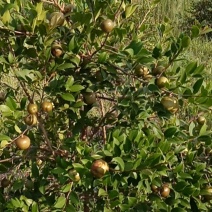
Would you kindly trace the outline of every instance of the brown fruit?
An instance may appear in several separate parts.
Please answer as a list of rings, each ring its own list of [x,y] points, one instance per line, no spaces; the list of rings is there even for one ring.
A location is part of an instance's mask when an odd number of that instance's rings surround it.
[[[43,112],[51,112],[53,110],[53,106],[52,102],[46,101],[44,101],[41,106]]]
[[[27,125],[32,126],[37,124],[37,116],[33,114],[31,114],[27,115],[24,119],[24,121]]]
[[[154,68],[153,69],[152,71],[153,75],[157,75],[162,74],[163,70],[164,72],[164,67],[162,66],[158,66]]]
[[[157,193],[159,190],[158,186],[157,186],[153,184],[151,186],[151,190],[155,193]]]
[[[65,21],[65,17],[63,13],[61,12],[53,12],[50,16],[50,26],[53,27],[61,26],[63,25]]]
[[[170,193],[170,189],[168,185],[166,184],[162,186],[160,190],[160,195],[165,198],[168,197]]]
[[[0,92],[0,101],[4,101],[6,96],[4,92]]]
[[[108,33],[112,31],[114,27],[114,22],[112,20],[108,19],[107,19],[103,21],[100,26],[103,32]]]
[[[22,135],[16,139],[15,142],[16,145],[19,149],[24,150],[28,149],[30,146],[30,142],[31,144],[30,139],[29,137],[25,135]]]
[[[92,164],[91,168],[91,172],[96,178],[100,178],[104,176],[107,171],[109,171],[109,167],[107,163],[108,162],[103,161],[105,160],[99,159],[97,160],[95,160]]]
[[[167,86],[169,83],[169,81],[166,77],[162,76],[156,79],[156,84],[159,88],[163,88]]]
[[[205,122],[206,124],[206,118],[203,116],[199,116],[197,120],[198,124],[203,125],[204,125]]]
[[[83,96],[84,102],[89,105],[91,105],[95,103],[96,101],[96,96],[94,92],[86,92],[88,93],[84,93]]]
[[[173,97],[166,96],[162,98],[161,101],[161,102],[165,109],[172,113],[175,113],[178,109],[179,108],[178,101],[177,99]]]
[[[38,112],[38,108],[36,104],[30,103],[29,103],[27,107],[27,110],[29,114],[36,114]]]
[[[54,43],[51,48],[51,52],[53,56],[58,58],[63,54],[63,50],[60,44]]]
[[[77,182],[80,181],[80,176],[78,172],[76,170],[72,169],[68,171],[68,174],[73,182]]]
[[[7,179],[7,178],[3,178],[5,179],[2,179],[1,183],[1,187],[5,188],[9,186],[10,184],[10,180]]]
[[[135,72],[134,72],[137,77],[141,77],[146,76],[149,74],[149,69],[148,68],[143,66],[140,64],[138,64],[135,68]]]

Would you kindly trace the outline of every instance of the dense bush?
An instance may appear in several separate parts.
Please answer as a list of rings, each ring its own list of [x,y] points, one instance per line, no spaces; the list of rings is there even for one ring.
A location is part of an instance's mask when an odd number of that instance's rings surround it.
[[[74,6],[67,0],[65,4],[60,1],[27,1],[12,0],[0,2],[0,83],[1,87],[0,104],[0,176],[1,180],[0,197],[0,210],[5,212],[24,211],[38,212],[81,211],[107,211],[209,211],[211,207],[212,192],[211,185],[212,174],[211,159],[212,134],[211,129],[212,84],[204,79],[207,74],[202,65],[194,61],[187,61],[183,56],[192,39],[198,36],[201,30],[197,26],[193,27],[190,36],[182,32],[177,36],[173,36],[173,28],[167,20],[158,24],[145,23],[159,1],[148,1],[148,9],[144,12],[139,4],[133,4],[126,0],[120,1],[114,0],[76,1]],[[179,65],[178,61],[184,61],[185,66]]]
[[[203,29],[202,34],[206,35],[209,39],[212,39],[212,1],[210,0],[200,0],[196,1],[192,1],[191,6],[191,7],[188,12],[188,15],[184,24],[184,25],[188,25],[190,27],[195,24],[200,24],[200,25]]]

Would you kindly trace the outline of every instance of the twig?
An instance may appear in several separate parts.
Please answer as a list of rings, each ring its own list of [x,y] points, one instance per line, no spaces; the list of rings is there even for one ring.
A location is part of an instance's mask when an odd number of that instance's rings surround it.
[[[105,113],[104,106],[102,100],[103,99],[99,99],[100,104],[100,108],[102,116],[103,117],[105,117]],[[103,143],[106,144],[106,130],[105,126],[102,126],[103,134]]]
[[[124,1],[125,0],[122,0],[120,3],[120,4],[116,12],[115,11],[114,21],[116,19],[119,14],[119,12]]]
[[[39,123],[39,127],[41,130],[44,136],[45,140],[46,141],[48,146],[52,153],[54,152],[53,147],[52,149],[51,141],[49,140],[47,132],[45,128],[44,127],[42,119],[38,118]]]

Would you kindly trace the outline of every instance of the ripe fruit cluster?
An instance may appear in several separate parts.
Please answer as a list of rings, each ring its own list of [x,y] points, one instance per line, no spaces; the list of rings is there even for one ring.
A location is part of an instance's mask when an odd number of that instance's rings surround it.
[[[168,184],[164,184],[160,187],[155,186],[157,185],[151,185],[151,188],[154,193],[159,193],[161,197],[167,198],[170,194],[170,188]]]

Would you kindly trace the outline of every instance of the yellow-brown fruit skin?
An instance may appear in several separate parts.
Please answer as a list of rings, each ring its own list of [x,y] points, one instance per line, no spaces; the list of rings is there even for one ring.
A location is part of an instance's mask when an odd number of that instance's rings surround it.
[[[197,120],[198,124],[200,125],[204,125],[206,122],[206,120],[204,116],[199,116]]]
[[[52,102],[44,101],[41,106],[43,112],[51,112],[53,110],[53,106]]]
[[[15,143],[18,148],[22,150],[25,150],[29,148],[31,143],[29,138],[30,137],[23,135],[21,136],[15,140]]]
[[[178,100],[177,99],[173,97],[166,96],[162,98],[161,101],[161,102],[165,109],[172,113],[173,113],[177,112],[179,107],[178,102]]]
[[[156,84],[159,88],[163,88],[167,86],[169,83],[169,81],[166,77],[162,76],[156,79]]]
[[[108,33],[109,33],[113,30],[114,26],[114,22],[112,20],[108,19],[107,19],[103,21],[102,22],[100,26],[103,32]]]
[[[169,189],[168,185],[163,185],[161,189],[160,190],[160,195],[165,198],[167,198],[169,196],[170,192],[170,187]]]
[[[51,49],[51,53],[54,57],[58,58],[63,54],[63,50],[60,44],[56,44],[56,43],[52,45]]]
[[[138,64],[135,68],[135,75],[138,77],[144,77],[149,75],[149,69],[148,68],[143,66],[140,64]]]
[[[29,103],[27,107],[27,110],[29,114],[36,114],[38,112],[38,108],[36,104],[32,103]]]
[[[205,200],[209,201],[212,200],[212,187],[206,187],[205,190],[206,190],[208,194],[206,195],[204,195]]]
[[[79,174],[76,170],[72,169],[68,171],[68,174],[73,182],[77,182],[81,180],[79,179],[81,179]]]
[[[108,170],[109,172],[109,167],[107,163],[108,162],[103,161],[105,160],[99,159],[97,160],[95,160],[92,164],[91,169],[91,173],[92,173],[94,177],[98,178],[102,178],[105,174]]]
[[[28,115],[24,118],[25,125],[26,124],[30,126],[33,126],[37,124],[37,116],[33,114],[30,114]]]

